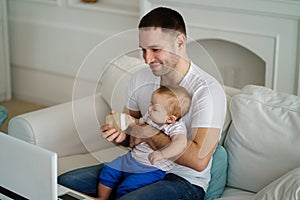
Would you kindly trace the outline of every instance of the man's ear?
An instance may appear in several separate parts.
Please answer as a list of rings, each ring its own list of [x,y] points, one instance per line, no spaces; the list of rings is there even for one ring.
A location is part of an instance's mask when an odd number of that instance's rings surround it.
[[[179,48],[182,48],[184,46],[186,42],[186,38],[184,34],[180,33],[179,33],[176,38],[176,42]]]
[[[176,116],[172,115],[168,116],[168,117],[166,121],[168,123],[173,123],[177,120]]]

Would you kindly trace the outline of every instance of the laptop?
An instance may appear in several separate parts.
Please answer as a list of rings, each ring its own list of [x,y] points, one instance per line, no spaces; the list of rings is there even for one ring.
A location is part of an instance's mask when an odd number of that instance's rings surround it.
[[[57,154],[53,152],[31,144],[6,134],[0,132],[0,200],[54,200],[90,200],[92,199],[77,192],[57,184]]]

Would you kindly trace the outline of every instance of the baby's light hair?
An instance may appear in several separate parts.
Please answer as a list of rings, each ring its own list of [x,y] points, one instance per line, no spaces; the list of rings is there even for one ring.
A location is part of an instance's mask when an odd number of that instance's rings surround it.
[[[164,95],[167,97],[167,102],[168,106],[169,107],[165,108],[168,113],[168,115],[173,115],[178,119],[179,119],[185,115],[189,110],[191,103],[191,96],[187,91],[186,89],[180,86],[175,86],[177,87],[171,86],[161,86],[161,87],[154,91],[153,94]]]

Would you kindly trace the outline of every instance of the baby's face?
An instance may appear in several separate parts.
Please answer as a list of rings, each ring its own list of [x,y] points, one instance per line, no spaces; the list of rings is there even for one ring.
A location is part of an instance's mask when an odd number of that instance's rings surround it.
[[[152,95],[151,102],[151,103],[148,108],[149,115],[150,119],[156,123],[161,124],[162,124],[166,123],[168,117],[167,112],[165,108],[167,104],[167,103],[163,96],[154,94],[156,95]]]

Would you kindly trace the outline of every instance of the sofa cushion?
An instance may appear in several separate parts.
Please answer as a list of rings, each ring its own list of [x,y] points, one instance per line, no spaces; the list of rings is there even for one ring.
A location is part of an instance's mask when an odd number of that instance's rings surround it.
[[[264,188],[260,191],[254,196],[254,199],[267,200],[271,199],[274,200],[280,200],[284,199],[293,200],[299,200],[300,198],[300,167],[290,171]]]
[[[223,193],[221,198],[214,199],[217,200],[253,200],[253,195],[254,197],[255,193],[247,191],[234,188],[229,187],[225,187],[225,189]]]
[[[300,150],[300,97],[298,96],[276,92],[265,87],[249,85],[243,88],[240,93],[232,98],[230,105],[230,109],[232,121],[224,144],[228,154],[229,165],[228,170],[228,185],[233,187],[250,191],[257,192],[274,180],[281,176],[293,168],[300,166],[300,158],[299,154]]]
[[[209,183],[209,186],[206,192],[205,196],[205,200],[212,200],[221,196],[225,188],[227,177],[227,165],[228,167],[227,153],[224,147],[222,146],[217,146],[217,147],[213,155],[213,158],[211,170],[211,179]]]
[[[122,146],[118,146],[114,145],[111,147],[99,150],[94,152],[83,154],[78,154],[69,156],[59,157],[58,160],[58,175],[60,175],[66,172],[80,168],[91,166],[106,162],[110,162],[111,161],[117,157],[126,154],[128,151],[128,149]]]

